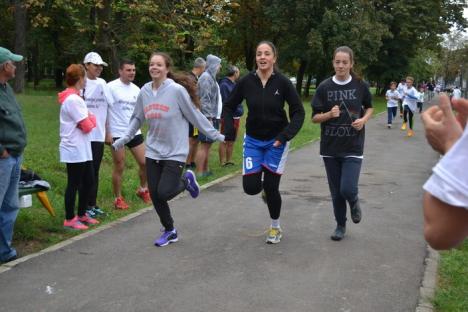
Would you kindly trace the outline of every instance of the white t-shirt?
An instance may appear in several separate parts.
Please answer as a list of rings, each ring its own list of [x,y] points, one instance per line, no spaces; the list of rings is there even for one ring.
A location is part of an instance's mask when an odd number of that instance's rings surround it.
[[[77,127],[79,122],[88,117],[88,110],[84,101],[81,97],[75,94],[73,94],[68,96],[62,104],[60,110],[60,140],[59,149],[61,162],[70,163],[75,163],[88,161],[92,160],[92,154],[90,140],[90,134],[86,134]]]
[[[86,78],[86,84],[84,92],[84,99],[88,110],[92,112],[96,116],[96,120],[97,126],[90,132],[91,141],[100,142],[105,142],[105,137],[106,130],[107,114],[108,108],[113,102],[112,96],[108,88],[106,82],[102,78],[98,78],[93,80]]]
[[[126,133],[128,129],[130,119],[132,115],[140,89],[134,83],[125,84],[120,79],[116,79],[107,84],[114,101],[112,106],[109,107],[108,112],[108,127],[113,137],[123,137]],[[140,134],[141,130],[138,130],[136,135]]]
[[[406,85],[403,90],[403,102],[402,104],[404,108],[404,106],[408,106],[411,110],[412,112],[416,111],[417,107],[417,102],[419,98],[419,93],[414,87],[408,88]]]
[[[397,107],[398,105],[398,100],[400,97],[400,95],[398,91],[389,89],[386,93],[386,97],[388,97],[387,103],[387,107]]]
[[[468,163],[468,126],[467,126],[462,136],[452,147],[447,154],[445,154],[433,169],[433,174],[423,186],[424,189],[435,197],[444,202],[451,205],[461,207],[468,209],[468,173],[466,167]]]

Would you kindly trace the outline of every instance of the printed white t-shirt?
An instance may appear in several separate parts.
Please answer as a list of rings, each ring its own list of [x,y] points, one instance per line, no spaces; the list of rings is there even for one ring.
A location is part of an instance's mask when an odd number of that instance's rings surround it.
[[[125,84],[120,79],[116,79],[107,84],[114,101],[112,106],[109,107],[108,112],[108,127],[113,137],[123,137],[126,133],[128,129],[130,119],[132,115],[140,89],[134,83]],[[137,135],[142,133],[139,129],[136,134]]]
[[[77,127],[79,122],[88,117],[88,110],[84,101],[81,97],[75,94],[72,94],[67,97],[61,106],[60,113],[60,140],[59,149],[61,162],[70,163],[75,163],[84,162],[92,160],[92,154],[90,140],[90,135],[85,133]]]
[[[84,99],[87,107],[89,111],[93,113],[96,117],[96,121],[97,125],[90,133],[91,141],[98,142],[104,142],[105,140],[106,127],[108,107],[112,105],[113,101],[112,96],[108,88],[106,82],[102,78],[98,78],[93,80],[86,78],[86,84],[84,92]]]
[[[435,197],[444,202],[451,205],[461,207],[468,209],[468,175],[466,171],[466,166],[468,163],[468,127],[467,125],[462,136],[452,147],[447,154],[444,155],[433,169],[433,174],[423,186],[424,189]]]
[[[400,98],[400,95],[398,91],[389,89],[386,93],[386,97],[390,98],[387,101],[387,107],[397,107],[398,105],[398,98]]]

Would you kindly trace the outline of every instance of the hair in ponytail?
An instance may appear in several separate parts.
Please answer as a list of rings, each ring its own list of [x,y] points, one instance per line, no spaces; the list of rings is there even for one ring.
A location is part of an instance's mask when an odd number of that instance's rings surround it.
[[[173,67],[173,62],[171,58],[167,53],[161,52],[153,52],[150,57],[150,61],[152,57],[157,55],[160,56],[164,59],[166,67],[167,67],[168,71],[167,77],[174,80],[177,83],[183,86],[187,91],[194,105],[200,110],[200,101],[197,92],[197,87],[196,83],[192,77],[185,73],[176,73],[172,71]]]

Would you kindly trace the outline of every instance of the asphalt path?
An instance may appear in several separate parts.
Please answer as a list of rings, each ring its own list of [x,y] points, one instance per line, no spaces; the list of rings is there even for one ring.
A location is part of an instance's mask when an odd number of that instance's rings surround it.
[[[200,311],[320,311],[373,311],[414,311],[418,301],[426,253],[426,245],[423,237],[422,200],[422,186],[438,157],[426,143],[418,114],[415,121],[415,136],[409,139],[399,128],[401,122],[398,118],[394,129],[386,129],[386,113],[370,120],[366,127],[367,134],[364,160],[359,184],[363,219],[358,226],[348,221],[346,238],[338,243],[329,239],[335,225],[325,172],[318,150],[318,141],[291,152],[280,188],[283,200],[281,222],[285,234],[278,245],[265,245],[265,234],[270,222],[266,206],[259,197],[243,194],[240,174],[205,189],[196,200],[184,195],[170,203],[179,233],[179,242],[162,248],[155,247],[152,242],[159,233],[160,224],[155,212],[150,210],[130,220],[115,225],[55,250],[19,263],[0,274],[0,311],[162,311],[167,312]]]

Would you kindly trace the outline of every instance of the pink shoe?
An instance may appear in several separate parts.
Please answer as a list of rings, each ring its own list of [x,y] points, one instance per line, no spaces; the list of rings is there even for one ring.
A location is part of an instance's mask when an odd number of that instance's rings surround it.
[[[67,228],[77,230],[87,230],[89,227],[79,221],[77,216],[70,220],[64,220],[64,227]]]
[[[90,225],[91,224],[93,225],[101,223],[99,221],[93,218],[92,218],[85,214],[84,216],[80,217],[78,217],[79,222]]]
[[[140,189],[136,191],[137,196],[141,198],[146,204],[151,203],[151,200],[149,192],[147,188],[143,189],[145,190],[140,190]]]
[[[124,210],[128,209],[129,207],[127,203],[125,201],[123,197],[117,197],[114,202],[115,209]]]

